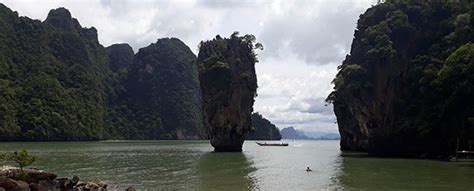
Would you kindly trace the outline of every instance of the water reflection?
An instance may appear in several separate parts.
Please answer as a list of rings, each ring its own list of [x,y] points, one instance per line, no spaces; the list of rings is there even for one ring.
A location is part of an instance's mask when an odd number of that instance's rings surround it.
[[[220,153],[210,152],[205,154],[197,161],[197,166],[199,190],[252,190],[256,189],[255,181],[249,175],[256,170],[252,166],[252,164],[243,153]]]
[[[334,158],[334,163],[332,164],[333,170],[330,176],[330,182],[328,187],[332,190],[343,190],[344,187],[343,186],[341,183],[341,179],[343,175],[344,172],[343,167],[343,160],[342,156],[338,156]]]
[[[364,156],[341,156],[341,166],[339,170],[339,174],[334,182],[339,184],[340,188],[352,190],[357,190],[361,189],[366,190],[452,190],[472,190],[474,187],[474,172],[472,166],[461,165],[457,163],[429,160],[405,159],[383,158],[375,158]]]

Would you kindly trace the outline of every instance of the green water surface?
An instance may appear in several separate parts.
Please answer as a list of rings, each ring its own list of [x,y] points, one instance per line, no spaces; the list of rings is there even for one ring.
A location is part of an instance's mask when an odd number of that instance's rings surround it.
[[[84,180],[100,179],[108,183],[112,190],[122,190],[130,186],[140,189],[185,190],[349,190],[474,190],[474,163],[456,163],[428,160],[404,159],[394,159],[342,156],[339,150],[338,141],[290,141],[290,147],[263,147],[256,145],[254,141],[245,141],[243,153],[214,153],[212,148],[207,141],[102,141],[100,142],[28,142],[0,143],[0,152],[17,150],[25,148],[32,154],[37,156],[37,160],[33,166],[47,171],[55,172],[60,176],[68,176],[77,175]],[[304,170],[309,166],[313,171],[308,173]]]

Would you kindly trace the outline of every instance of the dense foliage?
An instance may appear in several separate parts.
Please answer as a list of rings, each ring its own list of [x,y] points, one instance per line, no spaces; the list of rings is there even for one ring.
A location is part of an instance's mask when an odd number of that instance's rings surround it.
[[[131,47],[125,44],[114,45],[106,48],[99,44],[95,28],[82,28],[78,21],[72,17],[68,10],[61,8],[52,10],[44,22],[20,16],[0,3],[0,57],[0,141],[17,140],[96,140],[108,138],[145,139],[171,139],[198,138],[202,136],[200,131],[202,126],[201,105],[197,68],[195,56],[186,45],[177,39],[161,39],[156,43],[142,49],[135,56]]]
[[[196,63],[196,57],[186,45],[178,39],[172,38],[161,39],[147,47],[140,49],[136,55],[128,44],[118,44],[105,48],[99,44],[95,28],[82,28],[78,21],[72,17],[68,10],[61,8],[51,11],[44,22],[21,17],[0,3],[0,82],[0,141],[17,140],[89,140],[112,139],[195,139],[207,137],[203,127],[203,120],[200,82],[198,78],[198,67]],[[205,57],[206,67],[201,67],[203,76],[209,77],[205,83],[207,88],[205,92],[211,92],[227,86],[227,91],[239,90],[237,96],[242,97],[243,102],[238,104],[245,110],[241,126],[250,128],[250,116],[257,86],[254,65],[257,61],[254,48],[262,48],[261,44],[255,43],[255,37],[251,35],[240,37],[235,32],[229,40],[216,37],[215,41],[201,44],[200,55],[209,54]],[[229,75],[220,80],[212,79],[214,72],[220,67],[228,68]],[[230,102],[230,93],[219,97]],[[220,99],[213,103],[224,106]]]
[[[111,127],[122,127],[120,135],[126,135],[125,138],[168,139],[199,139],[202,135],[201,93],[199,85],[196,61],[196,57],[189,48],[181,40],[174,38],[161,39],[145,48],[140,49],[133,59],[133,65],[129,68],[127,78],[122,83],[125,90],[118,95],[117,107],[113,111],[115,116],[112,116],[111,121],[117,122]],[[122,58],[124,61],[129,59]]]
[[[281,136],[278,128],[268,120],[264,118],[261,114],[257,113],[253,113],[251,117],[252,121],[252,131],[247,135],[246,139],[249,140],[280,140],[282,136]]]
[[[87,29],[80,26],[77,20],[73,19],[68,11],[62,8],[51,11],[45,21],[41,22],[23,17],[18,17],[17,13],[12,11],[3,5],[0,6],[0,68],[0,140],[80,140],[101,139],[103,135],[104,102],[108,91],[106,83],[106,79],[110,73],[106,66],[105,52],[97,40],[97,31],[93,28]]]
[[[334,80],[335,88],[327,100],[333,103],[341,135],[341,150],[363,150],[382,155],[415,155],[428,154],[432,156],[452,154],[455,150],[459,139],[459,149],[467,149],[470,140],[474,140],[474,84],[474,59],[473,54],[474,26],[474,4],[467,1],[454,2],[436,1],[386,1],[367,10],[359,19],[351,51],[339,68],[339,72]]]

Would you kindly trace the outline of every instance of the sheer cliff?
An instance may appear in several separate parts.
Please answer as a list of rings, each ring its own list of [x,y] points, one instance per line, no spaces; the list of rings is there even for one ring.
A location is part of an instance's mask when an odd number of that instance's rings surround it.
[[[199,84],[196,57],[190,49],[183,42],[176,38],[164,38],[144,48],[140,49],[134,58],[134,62],[130,70],[128,78],[125,84],[129,101],[134,109],[151,118],[159,118],[161,129],[157,138],[164,139],[199,139],[202,135],[201,91]]]
[[[255,64],[257,60],[254,49],[262,46],[258,43],[254,45],[255,37],[251,35],[247,35],[240,37],[237,33],[233,33],[230,38],[223,38],[218,35],[213,40],[201,42],[197,61],[199,68],[199,76],[203,99],[203,107],[204,121],[211,143],[216,151],[241,151],[243,142],[247,134],[251,128],[251,114],[253,110],[254,98],[256,97],[257,81],[255,70]]]
[[[474,41],[473,23],[473,3],[465,2],[446,2],[386,1],[369,9],[359,18],[350,53],[339,67],[339,72],[333,82],[336,87],[326,100],[333,104],[341,137],[341,150],[364,151],[377,155],[422,156],[432,157],[452,154],[456,148],[467,148],[470,140],[474,140],[474,121],[473,62],[473,46],[470,42]]]

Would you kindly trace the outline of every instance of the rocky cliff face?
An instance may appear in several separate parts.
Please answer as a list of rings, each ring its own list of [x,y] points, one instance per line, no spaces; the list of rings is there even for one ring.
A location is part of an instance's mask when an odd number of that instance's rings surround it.
[[[461,94],[453,93],[442,74],[443,68],[449,68],[448,59],[454,51],[473,39],[472,26],[472,4],[464,3],[421,3],[397,1],[388,1],[368,9],[359,19],[350,54],[344,60],[334,81],[335,90],[327,99],[333,103],[341,137],[341,150],[364,151],[379,155],[404,155],[409,156],[448,154],[455,149],[456,141],[459,137],[462,145],[466,145],[469,139],[473,139],[473,126],[468,122],[472,115],[472,101],[465,96],[472,95],[467,85]],[[458,82],[472,78],[472,74],[457,76]],[[466,105],[459,104],[463,98]],[[458,100],[452,102],[448,99]]]
[[[248,132],[251,128],[251,115],[257,88],[257,82],[255,70],[256,56],[254,52],[254,44],[255,38],[250,35],[239,37],[238,33],[234,33],[230,38],[222,38],[219,36],[212,40],[201,43],[197,61],[199,66],[199,77],[202,90],[204,117],[211,143],[216,151],[241,151],[243,142]]]
[[[168,139],[197,139],[201,137],[202,123],[201,100],[201,93],[199,85],[196,57],[189,48],[181,40],[174,38],[163,38],[145,48],[141,48],[134,58],[134,63],[130,70],[129,76],[126,85],[128,96],[138,110],[147,111],[148,115],[157,115],[161,120],[161,124],[162,132],[159,138]]]
[[[264,118],[261,114],[257,113],[253,113],[251,117],[252,121],[252,127],[253,127],[250,132],[245,139],[250,140],[280,140],[282,137],[278,128],[267,119]]]
[[[135,56],[129,45],[123,44],[113,45],[107,48],[109,59],[109,65],[114,73],[115,77],[113,89],[115,94],[111,94],[107,116],[107,126],[113,138],[140,139],[198,139],[205,136],[202,129],[201,93],[199,85],[196,58],[190,49],[181,40],[174,38],[164,38],[140,50]]]
[[[128,71],[133,64],[134,53],[132,48],[130,45],[126,44],[114,44],[106,48],[107,53],[108,57],[109,68],[114,72],[116,73],[123,72],[128,72]]]

